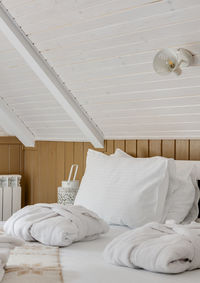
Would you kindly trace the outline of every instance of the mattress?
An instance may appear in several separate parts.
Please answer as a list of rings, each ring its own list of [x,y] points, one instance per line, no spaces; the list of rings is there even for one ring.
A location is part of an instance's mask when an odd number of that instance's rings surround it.
[[[191,271],[176,275],[169,275],[154,273],[139,269],[134,269],[123,267],[116,266],[109,264],[105,262],[102,256],[103,251],[105,247],[113,238],[129,229],[125,227],[115,226],[111,226],[110,230],[107,234],[96,240],[88,242],[81,242],[75,243],[68,247],[64,248],[60,248],[60,259],[62,268],[63,276],[64,283],[126,283],[132,282],[137,283],[180,283],[186,283],[190,282],[195,283],[199,282],[200,274],[200,270]]]

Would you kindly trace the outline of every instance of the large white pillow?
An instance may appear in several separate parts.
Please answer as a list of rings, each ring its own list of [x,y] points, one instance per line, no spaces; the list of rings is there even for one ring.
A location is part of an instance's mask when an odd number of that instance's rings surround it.
[[[197,182],[198,178],[199,180],[198,171],[196,165],[189,161],[189,162],[176,161],[176,186],[174,191],[171,197],[172,201],[167,217],[169,219],[175,219],[177,223],[189,223],[197,219],[199,212],[198,205],[200,194]]]
[[[86,170],[84,175],[75,201],[75,205],[81,205],[95,212],[106,221],[110,224],[125,225],[132,227],[137,227],[142,225],[151,221],[156,221],[160,222],[163,216],[164,206],[168,189],[169,178],[168,169],[168,160],[163,158],[157,158],[139,159],[110,156],[97,152],[93,150],[89,150],[87,155]]]
[[[197,177],[196,168],[194,164],[185,163],[177,161],[170,159],[169,168],[169,188],[166,200],[165,208],[165,212],[164,212],[162,221],[174,219],[176,223],[189,223],[197,218],[198,214],[198,210],[199,190],[197,184]],[[119,157],[127,157],[131,158],[131,156],[117,148],[113,156]]]
[[[191,177],[191,171],[190,171],[185,174],[179,174],[177,173],[176,179],[174,185],[174,189],[173,191],[169,191],[169,193],[167,197],[168,211],[167,210],[166,220],[171,220],[171,219],[175,220],[176,223],[183,223],[181,222],[189,223],[194,220],[196,220],[198,214],[198,212],[196,216],[192,213],[190,216],[190,211],[193,210],[194,203],[195,199],[195,190]]]

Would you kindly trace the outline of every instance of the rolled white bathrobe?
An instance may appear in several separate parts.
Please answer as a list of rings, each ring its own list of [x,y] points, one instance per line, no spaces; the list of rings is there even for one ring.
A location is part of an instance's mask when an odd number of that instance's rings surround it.
[[[68,246],[73,242],[91,240],[95,239],[109,230],[109,226],[93,212],[83,207],[70,205],[65,206],[57,204],[37,204],[25,207],[14,214],[8,219],[4,226],[4,230],[10,235],[19,237],[27,241],[37,241],[46,245],[59,246]]]
[[[166,273],[180,273],[189,270],[200,268],[200,223],[194,223],[187,225],[177,225],[173,223],[164,224],[150,223],[142,227],[124,233],[117,237],[109,243],[104,252],[104,257],[107,262],[117,265],[130,267],[133,268],[140,268],[155,272]]]

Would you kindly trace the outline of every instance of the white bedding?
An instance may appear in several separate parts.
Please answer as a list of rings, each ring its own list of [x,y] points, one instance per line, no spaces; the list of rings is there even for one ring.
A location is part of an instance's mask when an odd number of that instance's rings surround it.
[[[198,214],[198,209],[199,191],[196,180],[196,166],[192,165],[186,168],[175,163],[175,160],[162,157],[140,158],[134,158],[119,149],[117,149],[114,155],[109,156],[100,152],[92,150],[88,150],[86,164],[86,169],[77,195],[75,201],[75,205],[81,205],[95,212],[109,224],[122,225],[126,225],[133,228],[139,227],[150,222],[166,223],[164,221],[173,219],[178,223],[189,223],[197,218]]]
[[[103,251],[105,247],[113,238],[122,233],[128,230],[128,228],[120,226],[112,226],[109,232],[98,239],[93,241],[76,243],[66,248],[60,248],[60,257],[63,273],[64,283],[127,283],[131,282],[138,283],[187,283],[189,282],[194,283],[198,283],[200,276],[200,270],[190,271],[177,275],[169,275],[147,272],[149,271],[130,269],[132,268],[120,267],[116,266],[106,263],[103,258]]]

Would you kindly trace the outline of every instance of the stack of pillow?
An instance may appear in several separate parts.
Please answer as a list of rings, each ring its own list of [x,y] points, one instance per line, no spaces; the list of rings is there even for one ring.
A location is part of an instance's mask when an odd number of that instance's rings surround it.
[[[117,148],[115,154],[109,156],[93,150],[88,150],[86,165],[86,170],[81,183],[79,191],[75,200],[75,205],[81,205],[95,212],[109,224],[122,225],[126,225],[132,228],[138,227],[153,221],[163,223],[167,220],[172,219],[177,223],[187,223],[196,219],[198,215],[198,209],[199,191],[196,180],[196,167],[192,166],[186,170],[177,166],[174,160],[162,157],[142,158],[134,158]]]

